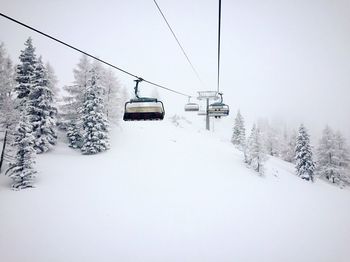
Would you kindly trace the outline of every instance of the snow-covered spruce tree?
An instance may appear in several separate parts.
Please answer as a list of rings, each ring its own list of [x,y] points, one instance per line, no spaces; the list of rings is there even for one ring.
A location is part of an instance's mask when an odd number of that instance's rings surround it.
[[[72,149],[77,149],[81,148],[82,140],[82,136],[80,130],[74,122],[72,122],[67,128],[67,136],[69,139],[69,147],[74,148]]]
[[[266,153],[265,155],[263,144],[262,145],[260,130],[256,127],[255,123],[248,138],[247,144],[245,152],[245,162],[249,165],[257,172],[261,174],[263,174],[264,170],[264,163],[266,160]]]
[[[33,182],[36,172],[34,168],[35,160],[35,154],[34,145],[35,139],[32,133],[32,126],[30,122],[31,115],[30,110],[31,105],[29,96],[31,91],[33,88],[33,83],[37,61],[34,47],[33,47],[31,38],[29,38],[25,43],[25,49],[21,51],[20,58],[20,63],[16,68],[16,81],[17,85],[15,87],[16,99],[19,111],[19,120],[16,128],[14,132],[14,141],[13,145],[16,149],[15,161],[11,163],[9,168],[6,172],[13,180],[14,182],[12,186],[15,189],[21,189],[31,187],[33,187]]]
[[[62,87],[68,94],[68,96],[63,97],[63,104],[60,108],[60,112],[59,116],[60,120],[60,124],[59,126],[67,131],[67,137],[69,142],[69,146],[73,148],[80,148],[81,144],[82,134],[82,127],[80,110],[81,110],[84,100],[84,95],[90,75],[91,64],[86,56],[82,56],[77,66],[73,71],[74,75],[74,81],[73,85]]]
[[[72,148],[77,149],[81,148],[82,142],[82,136],[81,121],[77,118],[76,120],[72,120],[68,122],[64,125],[66,132],[66,133],[68,140],[68,146]]]
[[[297,137],[296,141],[295,154],[295,158],[297,175],[303,179],[313,181],[315,165],[313,159],[312,152],[310,144],[310,139],[306,129],[303,124],[299,128]]]
[[[100,79],[98,67],[94,66],[90,71],[90,75],[84,95],[84,100],[81,111],[82,119],[82,127],[83,131],[82,140],[81,152],[84,154],[94,154],[105,151],[109,148],[108,125],[108,121],[104,111],[103,89],[100,83]]]
[[[35,49],[33,46],[31,38],[28,38],[24,45],[25,45],[25,49],[21,51],[19,58],[20,62],[16,68],[16,80],[17,84],[15,89],[19,103],[19,109],[21,110],[22,105],[25,104],[28,97],[33,84],[33,78],[35,74],[35,68],[37,63],[37,59],[35,53]]]
[[[28,102],[22,104],[21,116],[17,127],[15,131],[15,138],[14,145],[16,148],[16,152],[15,161],[11,163],[9,168],[5,173],[10,176],[13,180],[12,188],[18,190],[33,187],[33,184],[36,173],[37,173],[34,168],[35,160],[35,151],[33,147],[35,139],[32,133],[32,127],[29,123],[29,117],[30,117],[27,104]]]
[[[234,123],[233,132],[232,136],[231,141],[238,149],[243,150],[245,146],[246,138],[244,122],[244,120],[240,112],[240,110],[238,110]]]
[[[48,73],[42,62],[41,58],[39,58],[36,65],[34,73],[32,89],[30,90],[28,103],[29,109],[30,118],[29,119],[32,126],[32,129],[35,140],[34,148],[37,153],[42,153],[47,151],[53,147],[56,143],[57,137],[56,133],[55,128],[57,109],[54,107],[53,92],[49,85],[51,85],[48,77]]]

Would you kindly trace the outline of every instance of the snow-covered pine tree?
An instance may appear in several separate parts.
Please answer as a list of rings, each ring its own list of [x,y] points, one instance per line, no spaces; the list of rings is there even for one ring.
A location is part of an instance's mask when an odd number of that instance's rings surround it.
[[[234,123],[233,132],[232,136],[231,141],[238,149],[243,150],[245,146],[246,140],[245,128],[244,124],[244,120],[240,112],[240,110],[238,110]]]
[[[18,121],[18,114],[16,109],[15,111],[14,89],[15,85],[14,72],[14,68],[11,59],[8,57],[3,42],[0,45],[0,113],[1,111],[0,118],[0,129],[6,130],[7,129],[14,129],[14,128]]]
[[[317,174],[321,177],[326,179],[334,183],[339,184],[350,183],[349,173],[347,169],[349,165],[349,154],[346,143],[345,139],[339,131],[335,134],[332,129],[328,126],[326,126],[322,134],[317,151]]]
[[[264,146],[266,154],[273,156],[280,157],[281,155],[282,146],[283,134],[282,130],[280,128],[283,124],[278,121],[274,124],[270,124],[269,120],[264,118],[260,118],[258,121],[257,127],[259,128],[261,134],[263,146]]]
[[[5,154],[9,155],[9,150],[12,149],[8,146],[11,142],[10,130],[14,129],[18,121],[18,117],[17,110],[15,110],[14,97],[13,95],[15,83],[14,80],[14,70],[11,59],[8,57],[3,42],[0,45],[0,129],[1,133],[0,141],[2,141],[2,145],[0,149],[0,173],[5,162]]]
[[[5,101],[10,95],[13,91],[14,85],[14,80],[13,76],[14,74],[11,59],[8,57],[3,43],[0,43],[0,109],[1,109],[4,103],[4,99]]]
[[[337,154],[338,164],[340,167],[344,167],[345,168],[350,167],[350,157],[349,148],[346,142],[346,140],[345,138],[340,131],[337,131],[335,134],[336,153]]]
[[[296,142],[295,152],[295,156],[297,175],[303,179],[313,181],[315,165],[313,159],[312,152],[310,144],[310,139],[306,129],[303,124],[299,128],[297,137]]]
[[[337,164],[339,168],[340,180],[345,183],[350,184],[350,151],[345,138],[339,130],[335,134],[335,146],[337,158]]]
[[[20,62],[16,68],[16,80],[17,84],[15,89],[19,103],[19,109],[21,109],[22,105],[25,104],[28,97],[33,84],[33,78],[35,74],[35,68],[37,63],[37,59],[35,53],[35,49],[32,43],[32,39],[28,38],[25,43],[25,49],[21,51],[19,58]]]
[[[281,145],[281,141],[282,137],[279,133],[278,130],[270,126],[269,125],[267,131],[266,129],[265,144],[266,150],[269,155],[273,156],[280,157]]]
[[[251,133],[248,139],[246,148],[245,153],[245,162],[249,165],[257,172],[261,174],[263,174],[264,170],[264,163],[266,160],[266,155],[264,151],[263,144],[262,145],[260,130],[256,127],[255,123],[252,128]]]
[[[53,95],[53,99],[55,106],[58,98],[59,93],[59,89],[57,86],[58,80],[55,74],[55,72],[53,68],[49,62],[48,61],[45,65],[46,71],[47,69],[48,86],[51,91],[52,91]]]
[[[124,85],[121,89],[121,94],[120,92],[121,99],[120,97],[121,104],[120,111],[119,111],[121,116],[123,115],[124,111],[124,106],[125,102],[127,102],[128,101],[130,96],[126,87]]]
[[[42,153],[47,151],[53,147],[56,143],[57,137],[55,129],[56,118],[57,110],[52,103],[54,103],[53,98],[54,97],[52,89],[50,87],[50,82],[48,77],[48,73],[46,69],[43,64],[41,57],[40,57],[37,62],[34,73],[32,89],[30,90],[28,103],[29,109],[30,119],[29,119],[32,126],[32,129],[35,140],[34,148],[37,153]]]
[[[103,90],[100,82],[99,69],[94,65],[90,72],[90,79],[88,80],[86,89],[84,95],[84,100],[83,105],[81,110],[83,135],[82,136],[83,139],[81,149],[82,154],[94,154],[105,151],[109,148],[108,125],[108,121],[104,111]]]
[[[104,92],[103,96],[104,104],[104,110],[106,115],[109,122],[113,123],[117,123],[118,121],[121,117],[121,109],[124,105],[121,100],[121,89],[120,84],[117,78],[112,70],[108,69],[102,68],[101,77],[101,84],[103,87]]]
[[[339,173],[338,162],[336,152],[335,136],[331,128],[327,125],[323,131],[322,136],[319,142],[319,146],[318,146],[316,155],[317,159],[317,163],[316,170],[318,175],[325,178],[333,183],[338,182],[339,178]]]
[[[286,158],[287,153],[288,149],[289,135],[286,127],[284,127],[284,129],[282,137],[280,143],[280,155],[281,159],[285,160]]]
[[[63,87],[68,96],[63,97],[63,105],[60,106],[60,128],[66,129],[69,142],[69,146],[73,148],[80,148],[81,144],[82,135],[82,131],[81,116],[80,111],[82,107],[84,100],[84,95],[87,85],[90,74],[91,65],[86,55],[81,57],[81,58],[77,66],[73,71],[74,75],[74,81],[73,85]]]
[[[253,124],[250,134],[247,139],[246,144],[244,148],[244,162],[248,164],[249,165],[251,164],[250,147],[252,146],[250,146],[252,142],[253,133],[257,132],[256,131],[256,124]]]
[[[89,77],[89,72],[91,68],[91,64],[87,57],[88,56],[83,55],[76,67],[73,71],[74,76],[74,80],[73,85],[63,87],[64,91],[69,95],[63,97],[63,104],[60,108],[60,113],[66,122],[77,122],[77,119],[79,119],[79,114],[78,112],[81,107],[83,103],[83,96]]]
[[[14,145],[16,148],[16,152],[15,161],[11,163],[9,169],[5,172],[14,181],[12,185],[13,189],[18,190],[33,187],[34,178],[37,172],[34,168],[35,160],[35,151],[33,147],[35,139],[32,133],[32,127],[29,122],[30,117],[28,107],[27,105],[28,101],[26,101],[22,106],[21,114],[18,125],[15,131],[15,138]]]
[[[283,147],[281,150],[281,155],[283,160],[288,162],[293,163],[295,162],[295,151],[297,134],[295,130],[294,129],[288,137],[288,133],[284,138]]]

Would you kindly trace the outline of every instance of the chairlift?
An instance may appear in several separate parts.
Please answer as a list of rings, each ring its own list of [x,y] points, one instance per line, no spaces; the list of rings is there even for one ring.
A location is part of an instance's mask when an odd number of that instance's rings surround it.
[[[189,103],[185,104],[184,110],[188,112],[200,111],[199,110],[199,105],[197,103],[191,102],[190,101],[191,97],[188,97],[188,102]]]
[[[223,103],[223,100],[222,93],[218,93],[220,96],[221,100],[220,102],[216,102],[209,105],[208,110],[208,115],[212,117],[219,118],[223,117],[224,116],[228,116],[229,114],[229,106]]]
[[[135,98],[130,100],[125,103],[125,107],[123,119],[125,121],[136,121],[157,120],[163,120],[164,118],[165,112],[163,103],[156,98],[140,97],[138,95],[138,86],[139,82],[143,81],[142,77],[135,80],[136,84],[135,88]]]

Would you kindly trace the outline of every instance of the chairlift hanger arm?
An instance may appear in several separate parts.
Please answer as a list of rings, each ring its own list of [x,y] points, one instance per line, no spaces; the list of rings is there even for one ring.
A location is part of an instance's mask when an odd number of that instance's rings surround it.
[[[220,103],[223,103],[223,93],[219,92],[218,94],[220,97],[220,101],[221,99]]]
[[[134,90],[135,90],[135,94],[136,98],[139,98],[138,91],[138,84],[144,80],[142,78],[138,78],[134,80],[136,83]]]

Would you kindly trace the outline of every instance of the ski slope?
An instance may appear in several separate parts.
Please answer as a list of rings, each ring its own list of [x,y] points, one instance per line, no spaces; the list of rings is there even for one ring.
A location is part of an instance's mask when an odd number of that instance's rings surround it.
[[[219,138],[213,133],[200,130],[183,120],[177,127],[168,119],[161,122],[123,122],[121,128],[114,128],[111,141],[112,147],[109,151],[98,155],[84,156],[66,146],[63,135],[60,142],[53,152],[38,156],[37,165],[39,173],[35,188],[16,192],[9,189],[10,179],[0,176],[0,262],[19,262],[120,261],[141,262],[230,261],[241,262],[265,261],[350,262],[350,191],[332,186],[319,180],[312,184],[295,177],[293,166],[275,158],[269,158],[264,176],[260,176],[243,165],[241,153],[235,150],[228,139]]]

